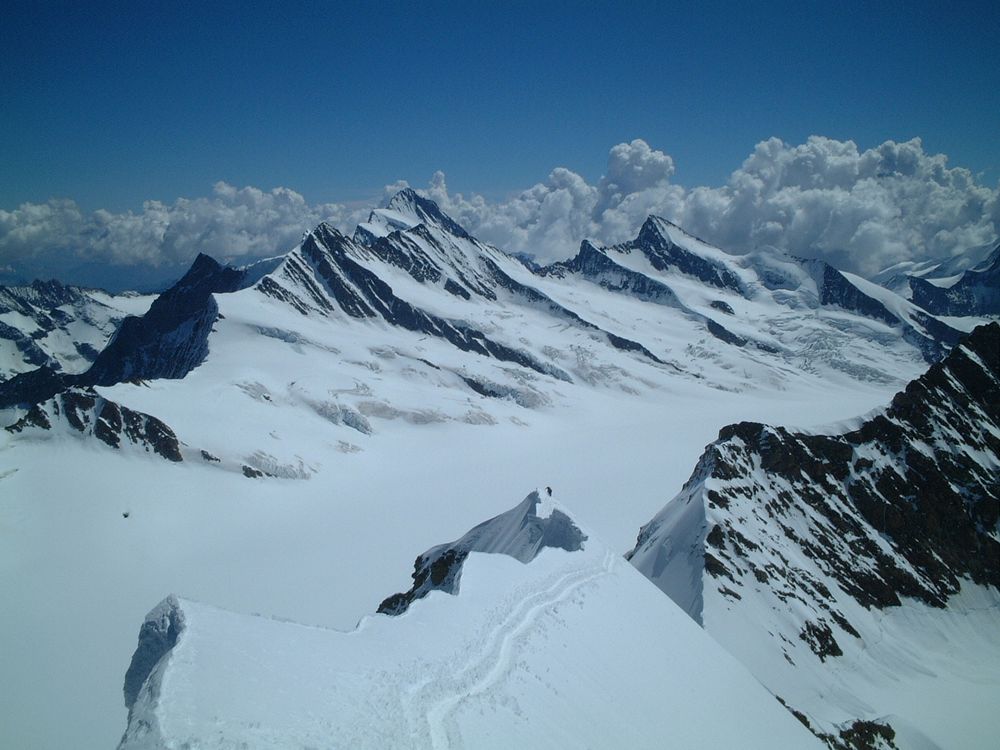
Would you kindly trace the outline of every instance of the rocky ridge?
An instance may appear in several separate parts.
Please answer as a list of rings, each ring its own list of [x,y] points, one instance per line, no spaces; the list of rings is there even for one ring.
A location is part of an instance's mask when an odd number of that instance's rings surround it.
[[[854,658],[870,636],[873,613],[914,601],[942,611],[965,586],[1000,590],[1000,327],[997,323],[980,327],[893,399],[889,407],[839,434],[810,434],[748,422],[724,427],[717,441],[708,447],[683,491],[641,530],[635,547],[627,556],[635,566],[739,656],[755,647],[790,665],[802,662],[804,645],[820,663]],[[732,639],[733,613],[768,610],[773,621],[753,622],[754,635],[743,632],[744,644]],[[783,693],[781,677],[766,684],[794,707],[797,695]],[[814,729],[821,733],[831,729],[820,722]]]

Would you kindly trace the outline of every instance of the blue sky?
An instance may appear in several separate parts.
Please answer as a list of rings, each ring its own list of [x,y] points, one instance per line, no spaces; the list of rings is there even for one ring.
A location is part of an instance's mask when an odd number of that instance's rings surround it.
[[[6,0],[0,29],[0,283],[46,276],[88,284],[143,285],[174,276],[200,251],[233,261],[285,251],[308,229],[325,219],[350,232],[399,180],[424,190],[473,233],[502,248],[552,260],[569,257],[584,239],[615,243],[633,235],[647,214],[662,215],[732,252],[768,244],[865,274],[897,262],[955,255],[994,242],[1000,230],[1000,59],[995,37],[1000,11],[989,2],[698,2],[322,3],[57,2]]]
[[[312,201],[368,200],[396,178],[422,185],[437,168],[447,173],[451,189],[499,196],[541,181],[552,167],[566,165],[592,180],[602,175],[610,146],[639,137],[674,157],[676,183],[720,185],[760,140],[773,136],[797,144],[813,133],[855,141],[862,147],[920,136],[928,153],[940,152],[994,184],[1000,175],[1000,65],[995,36],[1000,16],[993,4],[881,3],[388,3],[271,3],[253,7],[223,3],[6,2],[0,33],[4,103],[0,112],[0,208],[70,196],[86,209],[137,209],[143,200],[205,195],[217,179],[241,186],[290,186]]]

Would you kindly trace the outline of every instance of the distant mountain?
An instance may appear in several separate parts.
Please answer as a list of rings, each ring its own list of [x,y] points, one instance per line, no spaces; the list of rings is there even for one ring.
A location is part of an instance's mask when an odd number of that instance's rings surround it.
[[[887,410],[860,420],[847,431],[826,434],[797,432],[747,422],[727,427],[706,451],[682,492],[643,528],[629,557],[634,565],[736,656],[811,729],[835,747],[858,747],[844,738],[844,727],[873,721],[877,736],[925,737],[916,747],[976,747],[960,727],[891,692],[893,683],[918,683],[935,669],[948,708],[981,687],[964,670],[979,660],[996,665],[1000,655],[995,636],[1000,593],[1000,324],[979,327],[945,358],[895,397]],[[959,642],[942,643],[937,635],[960,623],[965,628]]]
[[[0,286],[0,381],[18,373],[44,366],[57,371],[79,373],[89,368],[120,322],[128,313],[142,313],[154,298],[135,295],[111,295],[99,290],[64,285],[51,279],[20,286]]]
[[[431,201],[405,189],[361,225],[351,239],[324,222],[289,253],[242,268],[228,268],[201,254],[186,274],[139,315],[126,317],[86,371],[67,373],[49,363],[0,383],[0,407],[27,406],[53,398],[60,390],[185,377],[211,358],[212,349],[237,340],[218,327],[230,315],[252,338],[239,345],[247,358],[267,338],[295,347],[310,342],[324,352],[339,350],[346,334],[366,349],[389,346],[427,378],[476,400],[511,400],[525,408],[545,407],[567,383],[637,391],[681,376],[733,391],[810,378],[889,382],[946,352],[960,333],[883,288],[816,261],[802,261],[770,250],[734,257],[653,216],[633,241],[603,249],[585,241],[574,259],[542,268],[533,267],[471,236]],[[371,416],[409,414],[415,419],[492,419],[489,406],[449,416],[366,396],[332,404],[322,392],[304,393],[299,379],[294,400],[312,404],[324,418],[371,433]],[[418,355],[431,339],[437,353]],[[247,454],[232,459],[254,467]]]
[[[912,296],[910,278],[921,278],[930,281],[940,281],[957,278],[966,271],[974,268],[981,267],[997,247],[996,242],[969,248],[957,255],[944,258],[933,258],[920,261],[905,261],[897,263],[880,271],[869,279],[873,282],[889,289],[895,293],[908,299]]]
[[[788,310],[841,309],[867,320],[881,322],[898,330],[904,339],[918,348],[929,362],[937,359],[959,338],[959,332],[903,299],[852,274],[841,272],[824,262],[797,259],[770,248],[743,255],[732,255],[712,246],[662,218],[650,217],[643,225],[636,240],[604,249],[585,242],[575,259],[547,268],[546,273],[564,277],[568,274],[580,275],[606,288],[626,292],[641,299],[676,308],[704,324],[709,332],[727,343],[775,352],[790,348],[781,342],[783,313]],[[875,335],[868,327],[854,325],[853,332],[861,338]]]
[[[984,261],[956,276],[941,278],[928,278],[910,277],[909,282],[914,303],[937,315],[956,316],[1000,316],[1000,244]]]
[[[461,581],[450,566],[448,595],[438,592],[414,601],[403,616],[368,616],[350,633],[233,613],[170,596],[147,615],[123,688],[130,719],[119,749],[198,746],[273,748],[331,746],[357,748],[552,748],[556,747],[661,748],[663,744],[721,750],[740,747],[804,749],[822,746],[739,664],[625,562],[544,495],[536,492],[515,508],[464,535]],[[571,545],[549,536],[541,527],[574,531]],[[445,559],[435,547],[418,559],[435,560],[430,577]],[[670,638],[660,638],[660,628],[669,628]]]

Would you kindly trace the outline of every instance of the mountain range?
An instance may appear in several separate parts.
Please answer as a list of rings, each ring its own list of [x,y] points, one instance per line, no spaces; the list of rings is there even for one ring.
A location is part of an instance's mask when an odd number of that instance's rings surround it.
[[[996,313],[996,252],[945,283],[931,273],[909,279],[910,297],[822,262],[762,249],[737,256],[712,246],[662,218],[649,217],[633,241],[604,248],[586,241],[569,260],[542,267],[479,241],[427,199],[407,188],[348,235],[322,223],[286,254],[231,269],[202,254],[180,280],[158,296],[116,295],[46,283],[0,289],[0,333],[5,365],[0,393],[10,546],[0,559],[0,586],[12,604],[0,625],[41,649],[57,602],[85,604],[113,579],[113,599],[78,635],[106,646],[97,658],[65,640],[51,651],[57,662],[92,681],[90,706],[64,677],[39,678],[37,659],[11,654],[2,666],[25,689],[9,700],[13,742],[57,746],[71,735],[108,747],[134,632],[134,613],[176,589],[146,620],[124,684],[130,721],[121,747],[310,745],[335,735],[348,746],[510,746],[659,746],[668,734],[685,746],[858,747],[985,747],[996,721],[977,709],[1000,693],[997,617],[1000,325],[980,325]],[[39,728],[39,706],[55,704],[77,734]],[[507,513],[496,515],[524,485],[544,487]],[[399,580],[414,549],[421,549],[408,590]]]

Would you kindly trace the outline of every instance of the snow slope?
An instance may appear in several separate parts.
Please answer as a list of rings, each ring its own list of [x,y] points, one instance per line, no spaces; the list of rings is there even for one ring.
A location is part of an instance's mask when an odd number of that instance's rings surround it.
[[[662,747],[665,738],[678,747],[723,748],[741,746],[797,749],[822,746],[733,659],[617,555],[588,533],[582,548],[570,551],[547,546],[526,563],[505,554],[469,552],[456,596],[434,590],[399,617],[372,616],[347,633],[227,612],[185,600],[168,599],[149,614],[133,664],[148,674],[132,705],[122,750],[191,746],[207,748],[252,747],[439,748]],[[511,549],[501,538],[509,523],[488,525],[478,536],[490,546]],[[671,639],[657,637],[664,626],[671,630]]]

